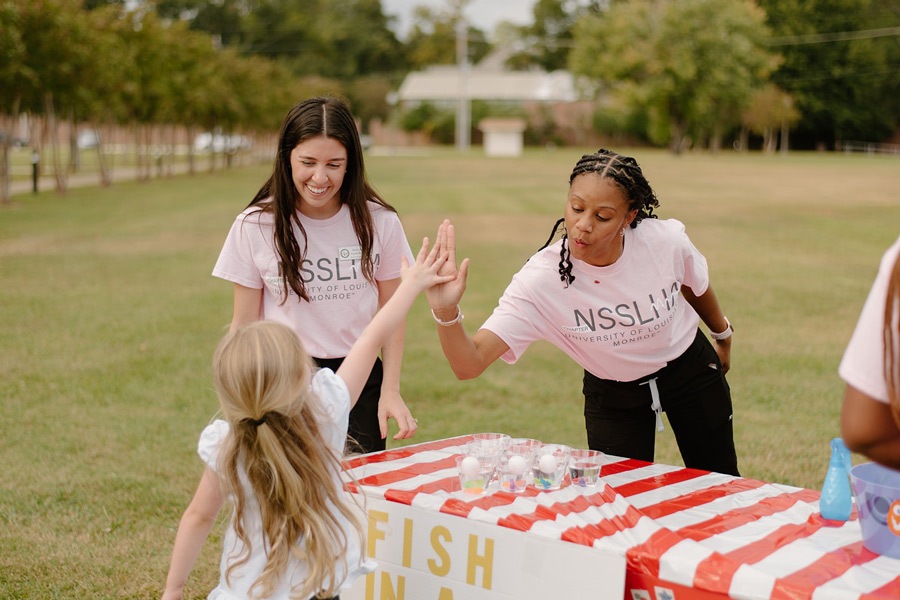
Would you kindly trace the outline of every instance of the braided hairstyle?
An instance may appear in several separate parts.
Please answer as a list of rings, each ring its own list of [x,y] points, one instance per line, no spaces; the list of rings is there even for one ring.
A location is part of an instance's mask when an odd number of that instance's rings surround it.
[[[570,186],[577,176],[587,173],[596,173],[599,177],[612,179],[624,193],[629,211],[636,210],[636,215],[630,225],[633,229],[645,218],[656,218],[652,211],[659,206],[658,200],[636,160],[606,149],[600,149],[596,153],[584,155],[579,159],[569,178]],[[559,274],[566,287],[576,279],[572,272],[571,256],[567,239],[567,232],[563,229],[563,242],[560,249]],[[549,238],[539,250],[543,250],[551,243],[565,219],[556,222]]]

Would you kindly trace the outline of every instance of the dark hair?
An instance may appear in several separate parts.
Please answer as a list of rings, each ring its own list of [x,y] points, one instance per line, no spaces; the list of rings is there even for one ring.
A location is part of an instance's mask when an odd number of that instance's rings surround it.
[[[291,177],[290,154],[297,145],[311,138],[324,137],[335,139],[343,145],[347,153],[347,167],[339,193],[341,203],[349,206],[352,224],[362,250],[361,263],[363,276],[374,285],[373,247],[375,235],[373,222],[367,202],[371,201],[395,212],[377,193],[368,182],[365,171],[362,148],[356,123],[346,103],[337,97],[316,97],[299,102],[287,114],[280,130],[273,172],[247,207],[258,206],[261,212],[271,212],[274,216],[274,243],[280,259],[284,290],[283,304],[292,289],[302,300],[310,300],[299,272],[301,263],[306,253],[306,234],[297,214],[298,193]],[[303,249],[293,233],[295,223],[303,236]]]
[[[628,205],[628,211],[637,210],[637,213],[630,226],[634,228],[645,218],[656,218],[652,211],[660,204],[636,160],[609,150],[600,148],[596,153],[584,155],[579,159],[569,178],[570,186],[577,176],[587,173],[596,173],[599,177],[612,179],[622,191]],[[571,273],[572,267],[566,233],[564,229],[560,253],[559,272],[561,280],[568,286],[575,280],[575,276]],[[559,219],[555,224],[548,241],[538,250],[543,250],[551,243],[564,219]]]

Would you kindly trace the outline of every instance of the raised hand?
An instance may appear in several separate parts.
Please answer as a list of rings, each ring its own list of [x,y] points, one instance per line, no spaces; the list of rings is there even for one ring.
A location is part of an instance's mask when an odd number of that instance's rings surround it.
[[[466,289],[466,280],[469,260],[465,259],[457,268],[456,257],[455,232],[450,220],[445,220],[438,229],[436,248],[445,260],[438,271],[439,275],[452,277],[446,281],[426,289],[426,295],[431,309],[441,317],[441,312],[453,313],[444,315],[447,320],[455,318],[457,307]]]
[[[453,280],[457,275],[449,273],[442,273],[445,269],[448,258],[447,254],[441,250],[440,239],[429,252],[429,241],[426,236],[423,240],[414,265],[408,265],[405,256],[402,260],[401,271],[401,278],[403,282],[415,287],[417,291],[427,290],[436,285],[441,285]]]

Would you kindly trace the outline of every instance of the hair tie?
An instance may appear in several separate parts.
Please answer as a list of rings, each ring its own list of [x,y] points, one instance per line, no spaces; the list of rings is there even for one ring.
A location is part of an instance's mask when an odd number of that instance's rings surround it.
[[[261,418],[257,419],[246,419],[247,422],[257,428],[266,422],[268,413],[265,413]]]

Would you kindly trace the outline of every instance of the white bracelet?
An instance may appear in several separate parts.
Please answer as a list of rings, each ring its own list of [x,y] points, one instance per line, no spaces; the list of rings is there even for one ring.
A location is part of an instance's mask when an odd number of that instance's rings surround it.
[[[453,319],[449,321],[442,321],[435,313],[433,309],[431,309],[432,315],[437,323],[442,326],[451,326],[462,321],[464,317],[460,309],[457,305],[457,316]]]
[[[727,339],[731,337],[733,333],[733,330],[729,321],[726,316],[725,319],[727,327],[723,332],[717,333],[710,331],[709,334],[711,338],[717,341],[722,341]]]

